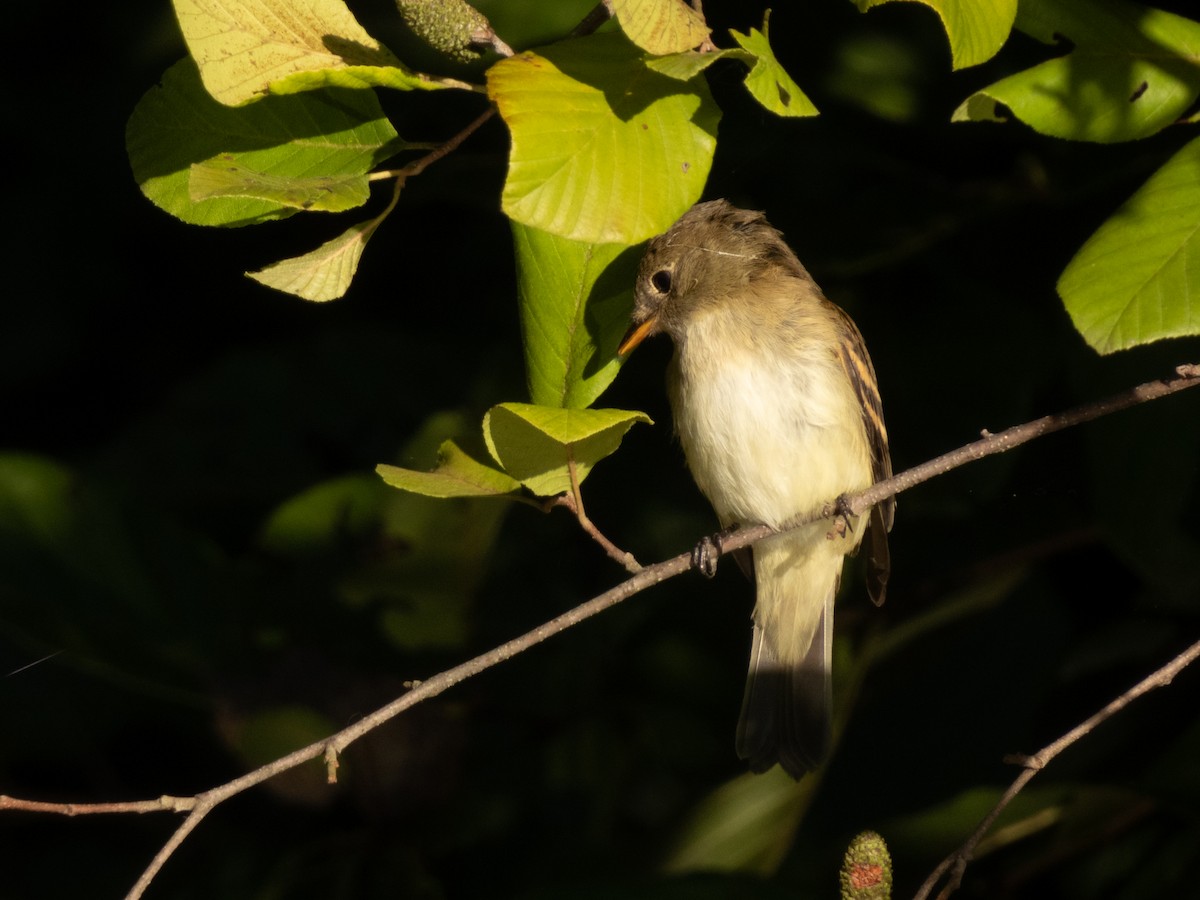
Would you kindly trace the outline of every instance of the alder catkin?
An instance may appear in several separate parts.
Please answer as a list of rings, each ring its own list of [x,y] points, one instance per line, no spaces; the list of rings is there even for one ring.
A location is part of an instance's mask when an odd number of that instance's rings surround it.
[[[883,838],[876,832],[864,831],[853,839],[845,855],[840,875],[842,900],[890,900],[892,889],[892,866],[890,856]]]
[[[396,6],[405,23],[413,33],[437,50],[460,62],[469,62],[482,56],[482,48],[493,45],[495,35],[487,18],[464,0],[396,0]]]

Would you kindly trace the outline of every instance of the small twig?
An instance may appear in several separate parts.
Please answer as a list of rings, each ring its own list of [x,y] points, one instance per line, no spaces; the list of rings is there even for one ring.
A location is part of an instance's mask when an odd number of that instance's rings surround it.
[[[154,800],[100,803],[62,803],[26,800],[5,795],[0,795],[0,810],[16,810],[64,815],[70,817],[93,814],[128,813],[142,813],[171,811],[176,812],[189,811],[196,806],[196,797],[177,797],[164,795]]]
[[[914,896],[914,900],[924,900],[948,872],[951,877],[938,895],[939,899],[947,897],[960,886],[963,875],[977,846],[1006,807],[1034,776],[1062,751],[1127,706],[1136,699],[1154,689],[1168,685],[1180,671],[1200,657],[1199,640],[1164,666],[1142,680],[1087,719],[1053,742],[1031,756],[1012,759],[1025,768],[959,849],[942,861],[929,876]]]
[[[635,574],[643,569],[632,553],[620,549],[599,530],[585,513],[580,485],[574,459],[569,457],[567,462],[572,491],[555,498],[551,505],[563,505],[573,513],[583,530],[605,550],[606,554],[624,567],[630,573]]]
[[[615,15],[610,0],[603,0],[591,10],[569,34],[569,37],[579,37],[591,34]]]
[[[435,145],[433,150],[422,157],[398,169],[382,170],[371,174],[370,180],[381,180],[387,178],[396,178],[400,186],[407,178],[421,174],[429,166],[443,158],[458,148],[467,138],[490,120],[496,113],[495,106],[489,106],[486,110],[456,134],[441,144]]]

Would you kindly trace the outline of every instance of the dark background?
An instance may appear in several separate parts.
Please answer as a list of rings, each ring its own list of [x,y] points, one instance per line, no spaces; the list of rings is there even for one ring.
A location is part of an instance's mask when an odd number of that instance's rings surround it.
[[[490,404],[525,398],[510,241],[498,204],[507,140],[498,120],[415,181],[370,246],[347,298],[318,306],[261,288],[240,273],[310,249],[345,227],[319,216],[230,232],[182,225],[139,194],[123,152],[124,123],[139,98],[183,52],[168,2],[139,1],[88,14],[69,7],[17,26],[38,62],[9,83],[7,131],[11,151],[8,284],[0,334],[0,793],[43,800],[108,801],[195,793],[353,721],[421,679],[508,639],[616,583],[622,575],[562,512],[411,500],[376,483],[377,462],[428,467],[439,439],[471,433]],[[896,644],[867,674],[842,743],[776,875],[664,874],[662,866],[694,807],[742,770],[731,748],[747,653],[749,590],[735,569],[676,579],[422,706],[349,749],[335,789],[316,764],[219,807],[166,866],[149,897],[830,897],[842,848],[858,829],[879,828],[894,847],[902,896],[975,824],[992,792],[1017,774],[1003,755],[1040,748],[1177,652],[1200,634],[1200,397],[1187,393],[1040,441],[939,478],[899,499],[888,607],[873,611],[852,571],[838,611],[847,661],[878,639]],[[846,2],[826,0],[774,12],[771,43],[823,115],[793,122],[766,115],[742,92],[738,67],[715,67],[711,84],[725,114],[707,195],[766,210],[828,293],[858,320],[878,368],[897,471],[992,431],[1159,377],[1199,355],[1195,338],[1100,358],[1074,332],[1052,286],[1077,247],[1195,131],[1178,128],[1130,145],[1098,146],[1042,138],[1021,125],[949,125],[949,113],[973,90],[1046,56],[1046,49],[1016,33],[997,62],[951,74],[944,35],[931,12],[906,3],[860,15]],[[962,896],[1168,897],[1196,879],[1200,845],[1198,676],[1191,671],[1075,746],[1035,781],[1030,810],[1051,809],[1056,823],[972,866]],[[714,525],[672,442],[661,376],[669,350],[664,342],[641,349],[600,403],[651,413],[584,486],[592,520],[645,563],[684,550]],[[121,897],[177,823],[172,815],[77,818],[11,812],[0,815],[1,897]],[[441,94],[386,99],[404,138],[443,140],[476,115],[482,100]],[[716,33],[758,25],[758,9],[706,2]],[[385,3],[355,5],[369,30],[400,48]],[[903,628],[941,614],[946,621],[906,639]],[[495,24],[521,50],[520,28]],[[561,9],[571,23],[589,4]]]

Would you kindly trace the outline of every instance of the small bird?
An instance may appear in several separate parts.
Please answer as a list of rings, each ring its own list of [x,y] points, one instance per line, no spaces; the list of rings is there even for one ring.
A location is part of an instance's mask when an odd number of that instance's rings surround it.
[[[858,328],[844,311],[827,299],[766,216],[718,200],[694,205],[666,233],[650,241],[637,275],[632,325],[618,351],[624,356],[647,337],[665,331],[674,343],[667,385],[675,427],[695,482],[712,505],[723,528],[763,523],[781,531],[795,518],[892,475],[888,442],[874,370]],[[751,657],[736,741],[737,754],[759,773],[778,763],[795,779],[824,762],[831,740],[833,606],[846,554],[855,552],[868,532],[867,589],[876,605],[884,601],[890,566],[887,537],[893,521],[894,501],[889,499],[871,508],[867,523],[849,516],[844,529],[832,528],[828,518],[761,541],[736,557],[756,586]]]

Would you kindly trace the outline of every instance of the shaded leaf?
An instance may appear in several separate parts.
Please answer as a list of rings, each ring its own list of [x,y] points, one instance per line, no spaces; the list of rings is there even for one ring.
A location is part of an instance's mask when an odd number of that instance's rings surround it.
[[[615,351],[626,328],[631,301],[630,293],[637,261],[635,252],[621,244],[578,243],[513,221],[512,225],[518,272],[518,287],[530,399],[539,406],[588,407],[614,379],[621,365]]]
[[[494,502],[495,493],[488,493],[488,485],[498,488],[507,483],[515,490],[520,486],[469,457],[458,447],[477,433],[477,426],[458,413],[443,412],[429,417],[416,437],[405,445],[398,458],[458,480],[463,490],[456,494],[443,483],[445,493],[424,495],[408,490],[386,491],[382,531],[390,551],[370,568],[342,584],[340,593],[350,605],[365,609],[381,608],[379,625],[391,644],[406,649],[462,647],[474,622],[472,610],[477,591],[489,567],[489,557],[510,504]],[[407,470],[387,466],[377,469],[389,483],[390,476]],[[409,485],[415,485],[409,474],[403,475]],[[449,503],[442,497],[457,497]]]
[[[702,15],[681,0],[613,0],[613,10],[623,31],[633,43],[650,53],[657,55],[670,54],[695,48],[706,39],[710,31]]]
[[[580,484],[596,463],[616,450],[628,429],[637,422],[652,422],[644,413],[610,409],[565,409],[516,403],[507,403],[493,407],[484,417],[484,436],[492,456],[506,471],[538,496],[553,496],[571,491],[571,466]]]
[[[508,174],[501,199],[504,211],[515,221],[581,242],[634,244],[666,230],[701,194],[710,168],[719,112],[702,79],[680,82],[649,70],[640,50],[619,34],[602,34],[564,42],[536,53],[526,52],[498,63],[488,72],[488,88],[510,130],[512,139]]]
[[[332,179],[351,179],[366,174],[393,146],[397,136],[372,91],[325,91],[290,97],[272,97],[248,107],[236,109],[220,105],[202,89],[194,62],[184,59],[165,72],[162,83],[145,94],[131,115],[126,132],[127,150],[135,178],[144,194],[161,209],[193,225],[239,226],[292,216],[298,207],[278,200],[246,196],[193,199],[190,193],[191,166],[217,158],[268,179],[311,178],[315,172]]]
[[[1176,122],[1200,96],[1200,23],[1179,16],[1119,0],[1045,0],[1021,5],[1016,26],[1047,45],[1069,41],[1073,47],[1070,53],[1009,76],[968,97],[953,114],[953,121],[1003,121],[1000,103],[1037,132],[1067,139],[1106,142],[1124,141],[1148,136]]]
[[[773,874],[792,844],[796,828],[819,782],[812,776],[796,783],[778,766],[762,774],[744,773],[712,791],[690,814],[664,864],[664,869],[671,873],[698,871],[754,872],[766,875]]]
[[[941,20],[949,40],[954,70],[983,63],[996,54],[1007,40],[1017,14],[1018,0],[915,0],[934,10]],[[893,0],[853,0],[862,12]]]
[[[262,527],[260,545],[275,555],[303,558],[335,545],[349,535],[366,535],[378,525],[384,492],[377,480],[369,475],[357,473],[320,483],[287,500],[275,509]]]
[[[1079,250],[1058,281],[1058,291],[1075,325],[1090,346],[1103,354],[1169,337],[1200,334],[1200,259],[1200,138],[1193,139],[1152,176]]]
[[[502,496],[519,490],[521,486],[519,482],[503,472],[478,462],[464,452],[452,441],[445,441],[439,449],[437,466],[431,471],[417,471],[384,464],[377,465],[376,471],[386,483],[401,490],[437,498]]]

